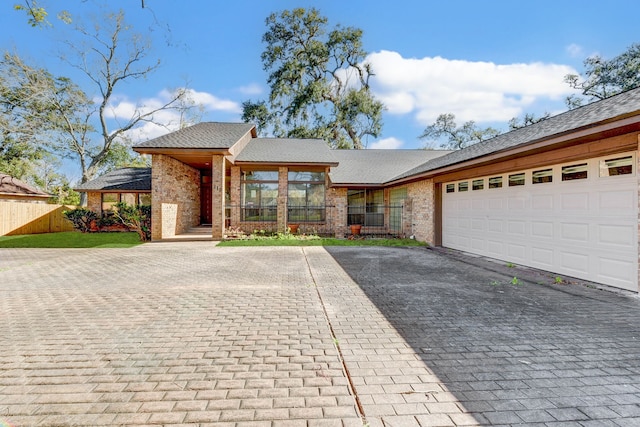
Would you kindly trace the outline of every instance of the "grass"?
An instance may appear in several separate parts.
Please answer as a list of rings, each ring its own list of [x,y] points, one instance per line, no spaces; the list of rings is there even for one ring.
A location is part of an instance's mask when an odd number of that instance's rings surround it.
[[[220,242],[218,246],[230,247],[251,246],[388,246],[386,247],[394,246],[398,247],[415,246],[426,246],[426,244],[412,239],[361,239],[353,240],[330,238],[322,238],[318,239],[301,240],[295,239],[261,239],[251,240],[253,239],[229,240]]]
[[[60,233],[54,233],[8,236],[0,236],[0,248],[129,248],[141,244],[138,234],[134,232],[92,233],[68,232],[62,232]]]

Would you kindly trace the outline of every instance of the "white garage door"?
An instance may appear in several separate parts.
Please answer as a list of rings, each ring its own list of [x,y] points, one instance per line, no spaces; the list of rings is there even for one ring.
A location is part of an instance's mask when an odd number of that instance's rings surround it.
[[[638,186],[634,152],[500,175],[480,177],[443,184],[443,203],[443,246],[546,270],[562,275],[571,276],[638,292]]]

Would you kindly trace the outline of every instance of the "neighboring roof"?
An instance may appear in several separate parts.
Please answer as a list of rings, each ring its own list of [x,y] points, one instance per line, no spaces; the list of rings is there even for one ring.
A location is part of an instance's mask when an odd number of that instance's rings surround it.
[[[405,149],[399,150],[372,149],[364,150],[334,150],[333,154],[339,163],[338,167],[332,169],[330,173],[331,182],[335,185],[359,184],[366,185],[380,185],[392,180],[401,174],[433,159],[441,157],[452,152],[443,150]]]
[[[75,190],[84,192],[89,191],[117,191],[151,191],[151,168],[122,168],[110,172],[104,175],[87,182],[76,187]]]
[[[255,137],[255,128],[254,124],[242,123],[202,122],[136,145],[133,149],[144,148],[211,149],[229,149],[244,136],[251,131]]]
[[[502,151],[508,150],[518,146],[530,144],[584,128],[591,127],[625,116],[640,112],[640,88],[638,88],[563,113],[526,127],[518,129],[470,146],[426,163],[404,173],[395,179],[400,179],[427,172]]]
[[[4,195],[24,197],[26,196],[46,198],[52,197],[51,195],[40,190],[18,179],[6,174],[0,173],[0,194]]]
[[[327,143],[320,139],[292,139],[270,138],[256,138],[249,141],[243,150],[239,153],[235,159],[235,163],[263,163],[286,164],[301,164],[336,165],[337,161]]]

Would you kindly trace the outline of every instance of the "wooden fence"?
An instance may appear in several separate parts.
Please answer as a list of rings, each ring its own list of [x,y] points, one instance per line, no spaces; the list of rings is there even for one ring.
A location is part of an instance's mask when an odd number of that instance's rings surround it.
[[[75,206],[67,206],[54,204],[50,204],[19,202],[10,202],[0,201],[0,236],[7,235],[13,235],[45,233],[69,231],[73,231],[73,227],[70,221],[66,220],[62,211],[75,209]]]

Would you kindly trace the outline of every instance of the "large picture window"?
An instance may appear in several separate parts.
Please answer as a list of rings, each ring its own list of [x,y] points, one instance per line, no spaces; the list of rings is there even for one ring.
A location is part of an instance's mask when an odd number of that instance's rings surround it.
[[[242,173],[241,190],[241,221],[275,222],[277,218],[278,177],[278,171],[246,171]]]
[[[324,172],[290,171],[288,174],[288,222],[292,223],[313,222],[325,222],[325,176]]]

